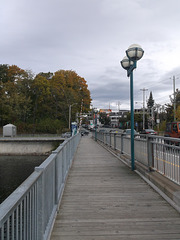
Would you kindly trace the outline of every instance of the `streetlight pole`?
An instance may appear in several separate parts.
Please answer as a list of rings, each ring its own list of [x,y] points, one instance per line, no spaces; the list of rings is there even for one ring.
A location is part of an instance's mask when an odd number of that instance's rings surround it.
[[[121,62],[121,66],[126,70],[127,70],[127,76],[130,77],[130,93],[131,111],[131,168],[133,172],[135,168],[134,153],[134,109],[133,90],[133,71],[137,66],[137,61],[142,58],[142,57],[144,53],[143,49],[138,45],[136,44],[132,44],[126,51],[126,55]]]
[[[69,130],[71,127],[71,110],[72,106],[78,104],[76,103],[72,103],[74,104],[69,104]]]

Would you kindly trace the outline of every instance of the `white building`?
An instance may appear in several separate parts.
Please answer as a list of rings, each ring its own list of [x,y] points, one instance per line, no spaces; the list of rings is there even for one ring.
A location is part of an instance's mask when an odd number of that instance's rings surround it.
[[[118,110],[120,111],[113,112],[112,111],[109,115],[111,122],[111,126],[114,127],[119,127],[120,123],[120,120],[123,119],[123,120],[127,118],[127,114],[130,112],[127,110]]]

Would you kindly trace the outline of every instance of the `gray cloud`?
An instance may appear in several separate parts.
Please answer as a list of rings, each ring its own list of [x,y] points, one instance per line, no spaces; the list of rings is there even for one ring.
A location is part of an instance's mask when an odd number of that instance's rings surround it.
[[[148,88],[149,91],[153,91],[153,95],[156,101],[167,102],[170,94],[172,93],[172,81],[170,77],[180,74],[179,52],[180,50],[180,35],[177,24],[180,20],[180,16],[179,12],[180,4],[178,0],[174,5],[171,0],[161,0],[157,1],[147,0],[128,0],[124,1],[114,0],[35,0],[28,1],[20,0],[16,1],[12,0],[2,1],[0,12],[1,16],[0,23],[1,27],[0,50],[0,63],[15,64],[24,69],[32,69],[35,73],[52,71],[54,72],[60,69],[71,69],[77,72],[81,76],[85,78],[89,86],[93,100],[93,106],[101,108],[106,107],[110,101],[114,107],[117,101],[121,101],[121,108],[129,107],[129,81],[125,71],[121,67],[119,62],[124,57],[126,49],[133,43],[139,43],[144,49],[145,53],[142,59],[138,63],[138,67],[134,74],[134,97],[136,101],[142,101],[142,91],[140,91],[143,87]],[[178,78],[176,84],[180,88]]]

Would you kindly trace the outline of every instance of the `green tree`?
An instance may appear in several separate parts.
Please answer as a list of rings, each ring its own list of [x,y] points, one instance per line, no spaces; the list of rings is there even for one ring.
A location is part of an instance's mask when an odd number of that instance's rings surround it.
[[[72,120],[75,120],[76,113],[80,111],[83,102],[83,111],[87,112],[89,110],[91,99],[87,84],[84,78],[81,77],[73,71],[60,70],[54,73],[49,72],[45,73],[42,72],[34,76],[31,71],[26,71],[15,65],[10,66],[3,63],[0,67],[0,113],[1,125],[12,123],[19,126],[20,130],[27,129],[25,130],[44,132],[58,132],[63,126],[67,126],[69,115],[69,106],[73,104],[72,111]]]
[[[69,110],[69,106],[75,103],[77,104],[73,106],[72,111],[72,118],[75,119],[75,116],[76,112],[80,112],[81,106],[82,101],[83,103],[83,111],[85,112],[89,111],[91,99],[89,90],[85,80],[76,74],[76,72],[68,70],[61,70],[57,71],[49,81],[50,81],[51,89],[51,93],[53,97],[54,101],[54,112],[57,118],[63,118],[68,124]]]
[[[151,90],[150,94],[147,104],[148,109],[150,109],[150,112],[153,107],[154,105],[154,101],[153,97],[152,92]]]
[[[0,105],[1,125],[5,124],[9,122],[14,123],[18,121],[26,121],[30,113],[31,109],[30,88],[30,83],[32,80],[32,76],[29,72],[25,71],[14,65],[10,66],[7,66],[6,69],[7,70],[6,74],[0,75],[2,76],[1,83],[1,92]],[[3,75],[5,76],[3,79]]]
[[[101,123],[102,124],[106,125],[110,125],[111,121],[109,116],[104,112],[101,112],[100,114],[100,118],[99,119]]]
[[[44,76],[37,74],[32,83],[31,89],[33,110],[33,121],[34,127],[36,127],[36,123],[38,123],[38,121],[43,119],[44,118],[51,116],[51,109],[50,105],[51,101],[50,94],[50,82]],[[35,129],[34,130],[35,132]]]
[[[0,64],[0,81],[1,83],[9,81],[8,80],[8,65],[6,64]]]

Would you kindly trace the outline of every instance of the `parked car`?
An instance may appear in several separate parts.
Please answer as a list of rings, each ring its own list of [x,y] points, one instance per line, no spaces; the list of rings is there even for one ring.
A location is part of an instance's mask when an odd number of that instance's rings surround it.
[[[157,135],[157,131],[156,133],[153,129],[142,129],[144,130],[140,131],[140,134],[144,134]]]
[[[71,132],[66,132],[61,135],[63,138],[67,138],[71,137]]]
[[[127,137],[130,137],[131,135],[131,129],[125,129],[123,133],[127,135]],[[135,138],[138,133],[134,128],[134,134]]]

